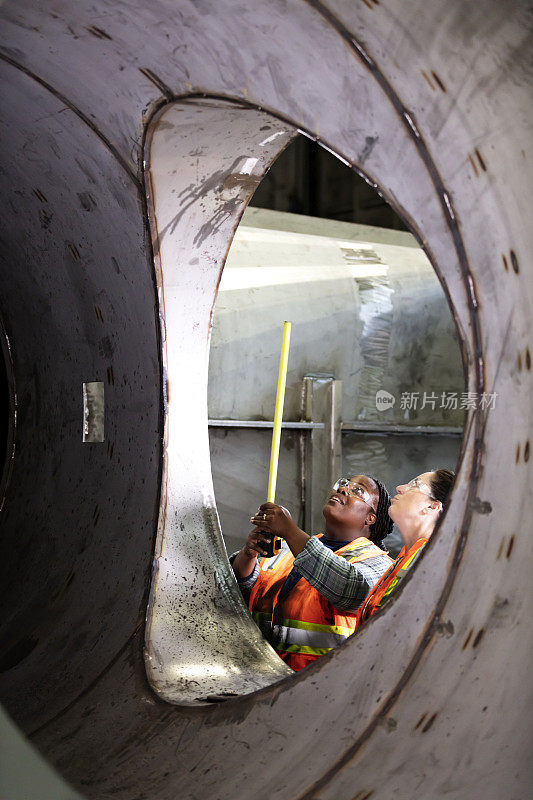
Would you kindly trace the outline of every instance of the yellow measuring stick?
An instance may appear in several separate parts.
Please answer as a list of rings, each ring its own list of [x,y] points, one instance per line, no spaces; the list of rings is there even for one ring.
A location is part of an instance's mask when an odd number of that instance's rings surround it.
[[[272,432],[272,446],[270,450],[270,471],[268,474],[268,487],[267,498],[269,503],[273,503],[276,495],[276,482],[278,475],[279,443],[281,436],[281,422],[283,418],[283,404],[285,400],[285,384],[287,381],[287,364],[289,360],[289,345],[291,338],[291,323],[286,321],[283,325],[283,340],[281,344],[281,355],[279,361],[278,388],[276,396],[276,409],[274,413],[274,429]]]
[[[275,502],[275,496],[278,465],[281,430],[285,392],[288,359],[291,328],[291,323],[286,321],[284,324],[278,379],[272,440],[269,476],[267,498],[269,502]]]

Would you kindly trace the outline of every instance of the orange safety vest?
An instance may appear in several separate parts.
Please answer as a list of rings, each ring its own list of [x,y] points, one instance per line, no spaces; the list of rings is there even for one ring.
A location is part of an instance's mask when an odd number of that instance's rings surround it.
[[[357,627],[365,621],[380,607],[386,602],[399,583],[415,562],[428,540],[425,538],[419,538],[411,547],[407,552],[404,546],[400,552],[397,558],[389,569],[382,576],[370,592],[357,613]]]
[[[293,567],[294,555],[286,547],[275,557],[261,559],[259,576],[251,591],[249,602],[249,608],[255,621],[278,654],[296,672],[338,645],[354,632],[356,625],[356,612],[339,611],[302,577],[279,604],[276,598]],[[352,563],[387,554],[363,536],[338,549],[335,553]]]

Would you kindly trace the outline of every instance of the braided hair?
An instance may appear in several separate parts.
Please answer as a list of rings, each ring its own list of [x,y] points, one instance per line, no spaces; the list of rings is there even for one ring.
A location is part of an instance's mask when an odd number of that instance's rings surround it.
[[[391,533],[393,526],[393,521],[389,516],[388,511],[391,501],[390,496],[384,484],[374,477],[369,475],[378,488],[379,496],[376,511],[376,519],[374,523],[369,526],[369,539],[383,550],[383,540]]]

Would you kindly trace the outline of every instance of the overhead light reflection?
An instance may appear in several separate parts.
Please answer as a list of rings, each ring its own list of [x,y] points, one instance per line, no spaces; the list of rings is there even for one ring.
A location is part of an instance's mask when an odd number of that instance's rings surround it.
[[[234,665],[225,667],[219,664],[201,663],[203,664],[188,663],[190,664],[176,664],[172,666],[170,670],[174,678],[178,679],[195,680],[201,679],[227,677],[230,675],[241,674],[241,669]]]

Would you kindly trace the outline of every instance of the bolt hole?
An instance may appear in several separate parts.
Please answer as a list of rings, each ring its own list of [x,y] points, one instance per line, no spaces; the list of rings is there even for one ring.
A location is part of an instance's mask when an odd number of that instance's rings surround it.
[[[438,75],[432,69],[431,74],[435,81],[441,90],[445,93],[447,92],[446,86],[445,86],[443,82]]]
[[[483,171],[487,171],[487,168],[485,163],[478,149],[476,149],[475,152],[478,159],[478,161]]]
[[[419,720],[414,728],[414,730],[417,730],[422,724],[426,718],[427,714],[425,712]]]
[[[432,716],[425,724],[421,730],[421,733],[426,733],[432,726],[438,714],[438,712],[432,715]]]

